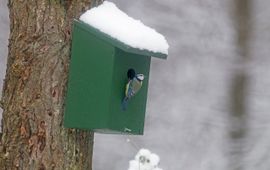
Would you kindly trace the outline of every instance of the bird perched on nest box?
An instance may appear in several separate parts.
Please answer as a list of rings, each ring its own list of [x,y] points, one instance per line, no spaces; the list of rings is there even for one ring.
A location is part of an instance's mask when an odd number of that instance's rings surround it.
[[[125,92],[125,96],[122,102],[122,109],[125,110],[126,110],[128,101],[136,94],[137,94],[140,89],[141,89],[144,78],[144,75],[142,74],[136,74],[135,70],[133,69],[129,69],[127,73],[128,81],[128,82],[126,86]]]

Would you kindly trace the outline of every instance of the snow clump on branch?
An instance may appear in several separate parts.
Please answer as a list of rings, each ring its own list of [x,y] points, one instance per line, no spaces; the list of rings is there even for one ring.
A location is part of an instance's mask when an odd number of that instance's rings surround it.
[[[130,161],[129,164],[129,169],[127,170],[163,170],[158,167],[158,166],[160,159],[158,155],[154,153],[152,153],[147,149],[140,149],[138,153],[136,154],[135,159]]]

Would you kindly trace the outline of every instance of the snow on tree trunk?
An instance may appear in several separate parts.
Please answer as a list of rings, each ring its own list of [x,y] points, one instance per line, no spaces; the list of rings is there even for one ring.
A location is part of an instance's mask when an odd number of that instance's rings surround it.
[[[64,99],[66,90],[70,53],[72,20],[79,17],[80,14],[91,7],[96,5],[103,0],[9,0],[10,20],[10,33],[7,69],[3,91],[2,102],[3,111],[2,129],[3,133],[0,148],[0,170],[6,170],[21,169],[28,170],[40,170],[53,169],[58,170],[91,169],[92,159],[93,133],[86,131],[63,128],[63,117]]]

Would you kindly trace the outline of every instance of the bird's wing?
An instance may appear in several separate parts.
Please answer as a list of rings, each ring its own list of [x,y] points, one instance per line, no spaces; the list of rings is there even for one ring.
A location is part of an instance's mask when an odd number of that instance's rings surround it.
[[[126,84],[125,95],[126,96],[128,96],[128,91],[130,83],[130,81]]]
[[[131,80],[127,83],[126,88],[126,89],[125,93],[126,97],[130,98],[133,94],[134,93],[133,90],[133,80]]]

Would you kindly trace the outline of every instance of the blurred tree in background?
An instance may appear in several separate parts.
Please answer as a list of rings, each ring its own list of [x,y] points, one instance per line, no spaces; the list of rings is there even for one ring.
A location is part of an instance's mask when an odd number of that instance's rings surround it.
[[[234,0],[234,12],[232,18],[234,22],[235,27],[236,31],[236,45],[237,51],[236,68],[233,76],[232,76],[231,99],[231,126],[230,130],[231,142],[231,150],[230,163],[232,170],[244,170],[243,164],[242,164],[245,153],[244,149],[245,142],[244,142],[247,131],[247,103],[246,99],[249,97],[247,92],[249,83],[248,74],[248,64],[250,60],[251,55],[249,53],[249,43],[252,26],[251,23],[251,5],[250,0]]]

